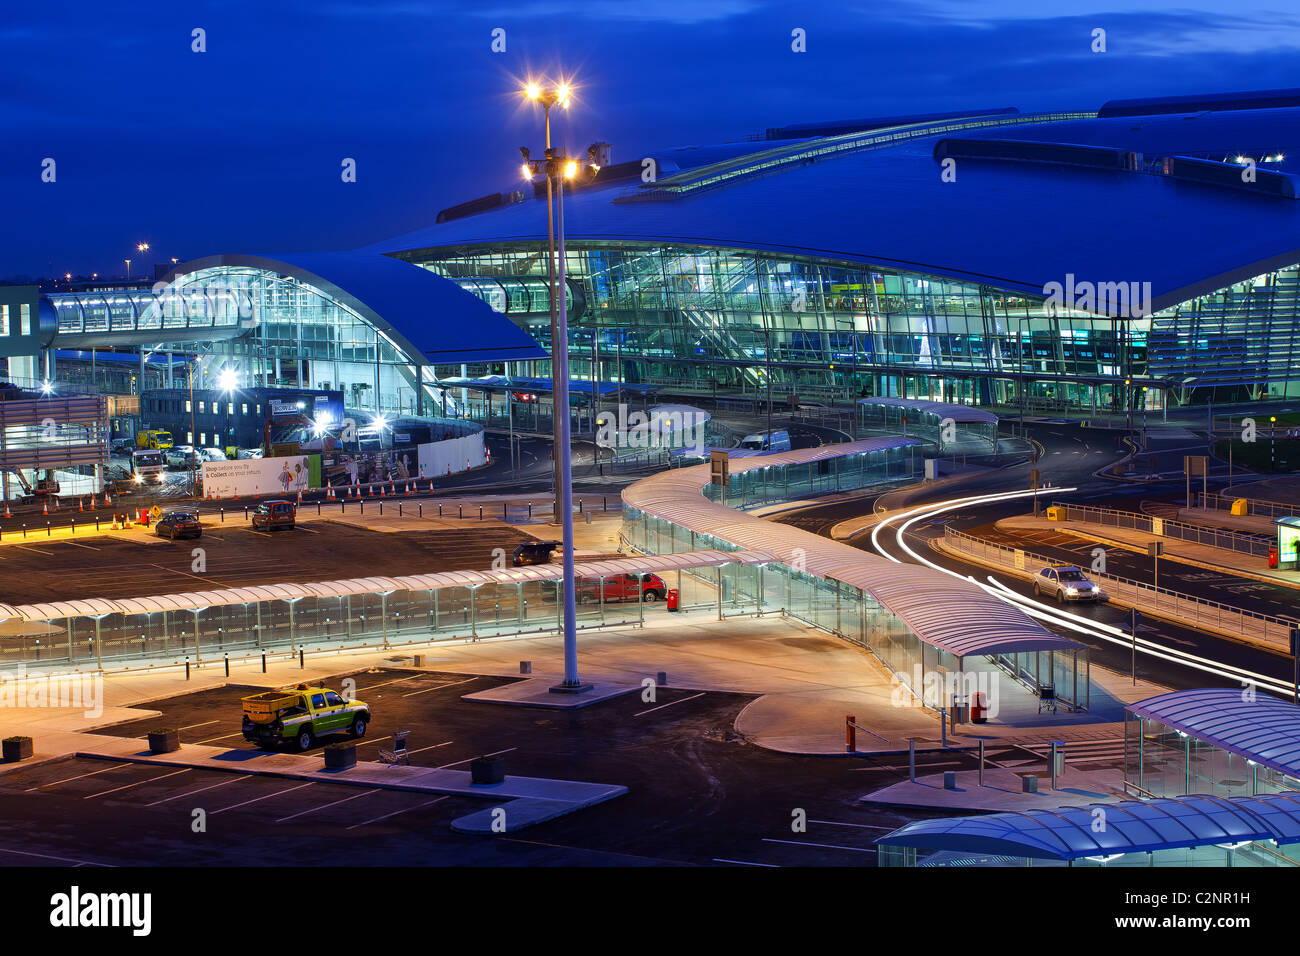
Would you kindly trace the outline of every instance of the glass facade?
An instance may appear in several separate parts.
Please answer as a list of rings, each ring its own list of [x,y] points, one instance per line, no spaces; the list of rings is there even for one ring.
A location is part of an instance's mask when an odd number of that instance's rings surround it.
[[[1247,796],[1299,790],[1300,781],[1254,762],[1240,755],[1205,742],[1151,718],[1126,712],[1125,725],[1125,788],[1136,795],[1157,797],[1176,796],[1190,793],[1224,797]]]
[[[1191,402],[1237,395],[1249,397],[1300,391],[1296,359],[1300,354],[1300,266],[1289,266],[1141,318],[1113,319],[1053,306],[1044,299],[982,285],[889,268],[730,249],[633,243],[570,242],[566,251],[567,276],[582,291],[569,322],[573,377],[602,382],[648,383],[702,391],[764,393],[769,375],[777,393],[840,400],[879,395],[1015,408],[1070,408],[1099,412]],[[545,277],[545,259],[532,243],[410,251],[401,257],[454,279],[473,291],[481,281]],[[549,320],[543,310],[514,317],[543,347],[549,347]],[[505,301],[505,292],[478,292],[491,303]]]

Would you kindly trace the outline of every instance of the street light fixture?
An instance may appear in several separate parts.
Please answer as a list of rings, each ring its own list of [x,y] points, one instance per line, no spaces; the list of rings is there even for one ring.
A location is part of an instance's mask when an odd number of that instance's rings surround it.
[[[545,175],[547,187],[548,274],[551,324],[553,407],[553,441],[555,464],[555,509],[561,512],[562,529],[564,680],[550,690],[559,693],[578,693],[591,688],[579,679],[577,665],[570,429],[568,338],[563,212],[563,191],[565,179],[574,180],[583,167],[576,161],[569,159],[562,149],[553,148],[551,140],[551,110],[555,105],[567,110],[573,89],[566,81],[553,85],[530,81],[522,92],[527,99],[543,106],[545,123],[545,159],[533,160],[527,147],[521,147],[522,171],[526,180],[532,183],[537,175]],[[594,147],[588,150],[590,176],[598,170]]]

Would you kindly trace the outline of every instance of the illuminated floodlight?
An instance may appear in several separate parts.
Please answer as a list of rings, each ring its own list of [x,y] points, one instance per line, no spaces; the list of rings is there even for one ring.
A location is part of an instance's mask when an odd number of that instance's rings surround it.
[[[231,392],[238,386],[238,374],[235,370],[228,368],[223,368],[218,375],[218,383],[221,390],[225,392]]]
[[[40,390],[43,395],[49,395],[53,393],[54,388],[53,384],[47,379],[41,383]]]

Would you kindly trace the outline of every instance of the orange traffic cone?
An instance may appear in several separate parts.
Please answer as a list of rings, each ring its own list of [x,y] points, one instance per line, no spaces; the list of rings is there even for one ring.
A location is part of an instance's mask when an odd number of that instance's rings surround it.
[[[7,501],[5,507],[5,517],[8,518],[12,517]]]
[[[412,494],[411,484],[408,480],[405,487],[405,494],[409,496]]]
[[[379,490],[379,497],[385,497],[385,488],[381,483]]]
[[[106,490],[104,498],[104,503],[105,507],[109,507],[113,504],[110,495]]]
[[[297,496],[297,505],[300,506],[302,505],[302,493],[299,489]]]
[[[48,498],[43,504],[43,515],[48,515],[49,513],[48,502]]]

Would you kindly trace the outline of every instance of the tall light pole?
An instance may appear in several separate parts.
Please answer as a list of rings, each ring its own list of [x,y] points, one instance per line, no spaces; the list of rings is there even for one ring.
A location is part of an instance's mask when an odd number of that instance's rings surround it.
[[[560,510],[562,529],[564,680],[549,690],[558,693],[579,693],[592,687],[579,679],[577,665],[575,589],[574,572],[567,313],[563,219],[563,182],[578,175],[581,165],[551,146],[550,111],[553,106],[569,107],[571,88],[562,82],[554,86],[530,82],[524,91],[526,99],[543,106],[545,122],[545,160],[533,161],[527,148],[521,147],[523,176],[531,183],[538,173],[546,175],[547,189],[548,270],[551,326],[553,403],[553,435],[555,466],[555,509]],[[597,171],[594,146],[588,166]]]

